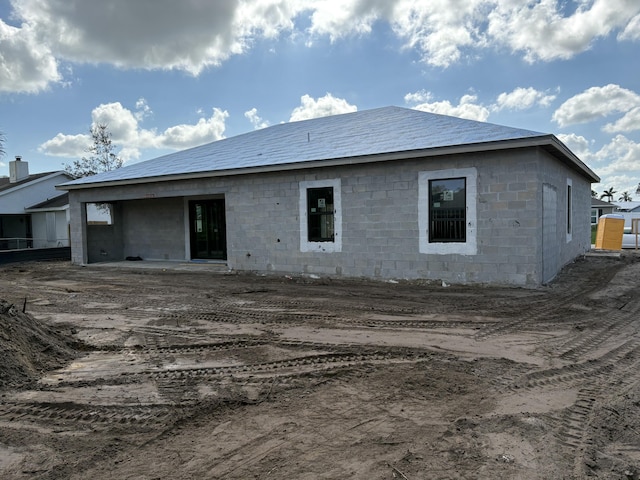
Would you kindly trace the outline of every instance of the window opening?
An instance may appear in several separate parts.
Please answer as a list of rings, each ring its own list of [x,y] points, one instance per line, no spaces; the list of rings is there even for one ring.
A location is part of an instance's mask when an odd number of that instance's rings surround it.
[[[112,204],[108,203],[87,203],[86,206],[87,224],[92,225],[113,225],[113,211]]]
[[[311,188],[307,189],[308,242],[334,242],[335,237],[334,224],[334,208],[333,187],[324,187],[320,188]]]
[[[572,187],[571,185],[567,185],[567,234],[571,234],[572,232]]]
[[[466,178],[450,178],[429,180],[429,242],[466,242]]]

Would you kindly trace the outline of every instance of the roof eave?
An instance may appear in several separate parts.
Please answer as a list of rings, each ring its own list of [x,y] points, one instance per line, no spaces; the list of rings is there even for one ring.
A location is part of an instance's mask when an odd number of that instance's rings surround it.
[[[53,207],[31,208],[25,208],[25,213],[34,213],[47,212],[60,211],[64,211],[69,209],[69,205],[63,205],[65,206]]]
[[[591,183],[599,183],[601,178],[597,175],[568,148],[554,135],[548,135],[549,145],[564,157],[567,158],[576,169],[592,180]]]
[[[541,135],[534,137],[450,146],[349,157],[345,157],[262,166],[167,175],[100,182],[90,182],[74,185],[57,185],[57,189],[69,191],[100,187],[124,186],[137,184],[219,177],[306,169],[313,168],[363,164],[370,163],[448,155],[532,147],[548,146],[553,148],[585,175],[596,182],[600,180],[596,175],[553,135]]]
[[[57,172],[52,172],[37,178],[27,181],[22,181],[16,184],[10,184],[10,186],[0,192],[0,195],[8,194],[24,188],[27,188],[45,181],[60,175],[66,175],[70,177],[66,172],[62,171],[55,171]]]

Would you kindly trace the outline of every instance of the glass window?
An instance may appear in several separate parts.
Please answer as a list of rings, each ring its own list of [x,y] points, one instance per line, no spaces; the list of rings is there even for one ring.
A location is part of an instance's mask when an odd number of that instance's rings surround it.
[[[308,241],[313,242],[334,242],[334,210],[333,187],[323,187],[321,188],[311,188],[307,189],[308,229]]]
[[[466,242],[466,178],[452,178],[450,179],[435,179],[429,181],[429,242]]]

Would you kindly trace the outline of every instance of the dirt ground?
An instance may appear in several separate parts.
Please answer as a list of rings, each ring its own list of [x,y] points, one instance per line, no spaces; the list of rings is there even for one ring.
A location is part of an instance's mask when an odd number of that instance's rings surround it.
[[[196,265],[188,268],[78,267],[62,261],[0,266],[0,479],[466,479],[640,479],[640,256],[626,251],[620,257],[588,256],[570,264],[552,284],[535,289],[445,285],[437,282],[391,282],[293,276],[237,274]]]

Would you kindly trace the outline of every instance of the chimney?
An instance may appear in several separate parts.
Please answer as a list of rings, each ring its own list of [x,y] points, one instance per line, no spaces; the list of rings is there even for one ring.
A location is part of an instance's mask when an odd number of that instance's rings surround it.
[[[16,183],[30,176],[29,175],[28,162],[23,162],[21,156],[16,156],[14,161],[9,162],[10,176],[10,183]]]

